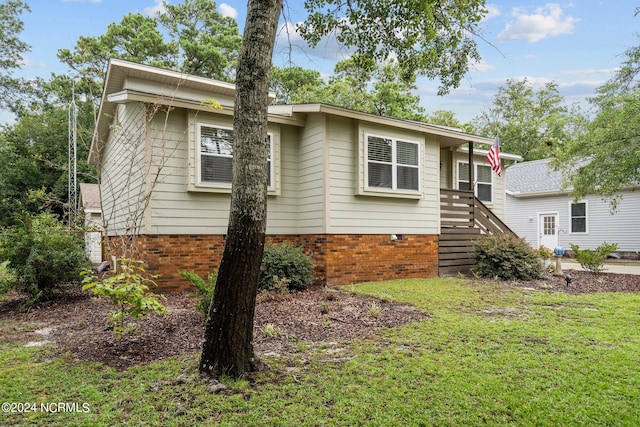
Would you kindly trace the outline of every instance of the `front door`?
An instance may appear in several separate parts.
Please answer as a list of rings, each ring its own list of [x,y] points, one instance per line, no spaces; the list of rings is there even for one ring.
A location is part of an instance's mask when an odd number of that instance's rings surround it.
[[[558,213],[546,213],[544,214],[539,214],[538,224],[539,238],[539,246],[544,246],[552,250],[558,246]]]

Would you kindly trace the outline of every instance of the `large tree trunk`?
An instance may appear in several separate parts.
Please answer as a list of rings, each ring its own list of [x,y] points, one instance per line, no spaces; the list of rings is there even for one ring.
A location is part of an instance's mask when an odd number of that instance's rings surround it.
[[[267,123],[268,92],[273,50],[277,25],[283,0],[249,0],[247,14],[237,72],[234,124],[233,186],[228,233],[212,302],[208,314],[203,347],[199,368],[202,374],[217,377],[223,374],[240,378],[257,367],[253,349],[253,323],[259,272],[263,251],[266,225],[267,175],[267,160],[268,148]]]

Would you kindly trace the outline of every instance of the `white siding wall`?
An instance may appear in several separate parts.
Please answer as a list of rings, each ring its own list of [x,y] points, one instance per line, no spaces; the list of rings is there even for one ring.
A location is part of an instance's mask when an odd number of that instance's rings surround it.
[[[144,120],[145,110],[143,104],[127,104],[118,106],[112,129],[105,150],[102,154],[102,168],[101,177],[103,218],[105,230],[108,235],[121,235],[134,230],[144,230],[145,222],[145,189],[144,185],[146,173],[145,162],[145,145]]]
[[[582,248],[594,249],[604,242],[619,244],[618,251],[640,251],[640,193],[634,192],[625,192],[617,212],[612,214],[608,203],[603,201],[597,196],[589,196],[583,200],[587,202],[587,233],[570,233],[570,205],[574,199],[568,196],[556,196],[521,198],[507,196],[507,225],[535,248],[538,244],[538,213],[548,213],[557,212],[559,216],[559,245],[569,249],[571,244],[577,244]]]

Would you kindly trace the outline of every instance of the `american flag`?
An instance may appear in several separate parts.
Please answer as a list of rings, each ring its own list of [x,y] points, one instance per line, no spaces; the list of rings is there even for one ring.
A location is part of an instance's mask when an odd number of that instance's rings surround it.
[[[500,155],[499,138],[500,137],[496,136],[492,145],[492,146],[487,155],[487,159],[492,168],[492,170],[496,172],[498,176],[501,176],[501,160]]]

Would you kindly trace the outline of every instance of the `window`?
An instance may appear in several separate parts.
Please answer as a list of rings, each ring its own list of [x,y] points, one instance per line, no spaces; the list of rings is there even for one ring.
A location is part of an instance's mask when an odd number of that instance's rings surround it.
[[[368,189],[386,189],[396,191],[411,191],[416,192],[420,190],[419,180],[419,166],[420,162],[419,155],[419,143],[371,135],[366,135],[366,181]]]
[[[233,129],[199,124],[198,129],[199,151],[199,182],[202,184],[215,184],[225,186],[230,186],[232,181],[233,137]],[[269,133],[268,174],[268,186],[271,187],[273,182],[272,151],[272,135]]]
[[[480,201],[487,202],[492,202],[492,170],[489,165],[475,164],[475,195]],[[469,164],[460,162],[458,165],[458,189],[463,190],[470,190],[469,175]]]
[[[571,233],[587,233],[586,208],[586,202],[579,203],[571,204],[570,208],[571,210]]]

